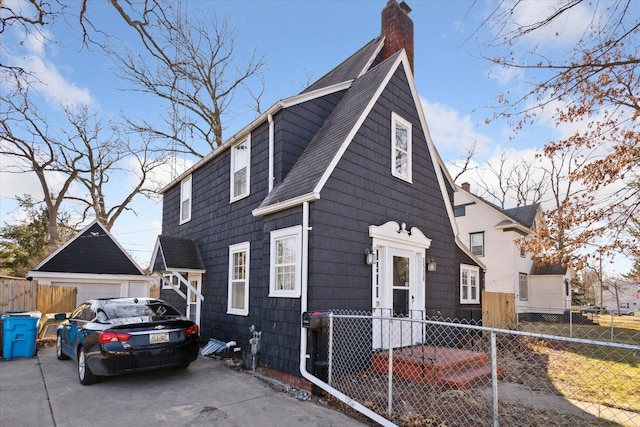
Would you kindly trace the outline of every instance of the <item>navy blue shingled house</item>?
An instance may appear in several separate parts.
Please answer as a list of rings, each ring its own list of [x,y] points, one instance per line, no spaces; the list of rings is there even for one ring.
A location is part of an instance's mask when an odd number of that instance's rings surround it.
[[[390,0],[382,12],[382,33],[299,94],[278,102],[163,189],[163,226],[153,254],[151,269],[165,277],[160,294],[200,324],[204,343],[210,338],[236,342],[245,355],[250,353],[251,326],[262,333],[258,367],[293,385],[303,375],[308,334],[301,326],[302,311],[342,309],[397,315],[430,312],[453,318],[479,316],[483,267],[458,239],[452,206],[454,186],[430,137],[413,78],[413,26],[408,5]],[[370,336],[371,348],[388,348],[389,344]]]

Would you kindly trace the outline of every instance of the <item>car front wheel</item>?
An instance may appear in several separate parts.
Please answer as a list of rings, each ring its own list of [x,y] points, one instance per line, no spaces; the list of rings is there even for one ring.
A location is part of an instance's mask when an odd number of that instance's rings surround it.
[[[79,380],[82,385],[89,385],[98,382],[99,377],[95,375],[91,372],[87,363],[85,350],[82,347],[79,352],[78,359],[78,374]]]
[[[65,360],[70,358],[62,352],[62,340],[60,335],[58,333],[56,340],[56,355],[58,360]]]

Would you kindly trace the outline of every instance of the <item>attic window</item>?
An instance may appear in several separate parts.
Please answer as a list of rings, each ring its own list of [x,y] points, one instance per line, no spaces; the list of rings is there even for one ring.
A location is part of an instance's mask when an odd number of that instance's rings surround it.
[[[411,183],[412,179],[412,124],[405,120],[395,113],[392,113],[391,123],[392,125],[392,175]]]
[[[249,193],[250,177],[250,136],[245,139],[245,140],[234,146],[231,151],[230,201],[233,202],[247,196]]]
[[[192,176],[190,175],[181,182],[180,205],[180,224],[186,223],[191,220],[192,194]]]

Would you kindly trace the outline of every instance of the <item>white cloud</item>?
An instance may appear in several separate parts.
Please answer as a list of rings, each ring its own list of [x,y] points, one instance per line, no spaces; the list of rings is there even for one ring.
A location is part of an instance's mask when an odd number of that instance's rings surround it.
[[[552,21],[536,30],[529,33],[525,36],[525,40],[536,45],[542,45],[548,48],[567,47],[573,47],[585,33],[593,22],[594,10],[590,10],[585,1],[572,7],[569,11],[562,14]],[[532,25],[545,19],[558,9],[559,3],[550,1],[527,0],[518,3],[512,18],[515,25],[520,26]],[[503,3],[503,8],[511,7],[511,4]]]
[[[488,152],[492,143],[491,138],[484,134],[480,133],[469,116],[462,116],[458,111],[437,102],[431,102],[426,99],[421,97],[421,101],[429,129],[430,134],[436,147],[444,158],[456,158],[463,154],[475,144],[476,150],[479,154]]]

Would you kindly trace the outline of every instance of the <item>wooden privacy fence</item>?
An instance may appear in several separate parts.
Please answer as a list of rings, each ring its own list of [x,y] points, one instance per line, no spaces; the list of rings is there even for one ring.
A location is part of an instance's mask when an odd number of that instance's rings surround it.
[[[37,304],[38,310],[42,313],[50,313],[69,312],[73,311],[76,306],[77,287],[38,285],[38,291]]]
[[[9,278],[0,278],[0,313],[4,313],[10,311],[32,311],[37,310],[38,285],[37,281],[30,281],[25,279]]]
[[[513,329],[516,325],[516,317],[515,294],[511,293],[488,292],[482,291],[482,327],[506,329]]]
[[[77,287],[58,286],[38,285],[37,281],[30,281],[25,279],[3,278],[0,281],[0,313],[4,313],[10,311],[32,311],[36,310],[45,313],[68,312],[73,310],[76,305]]]

